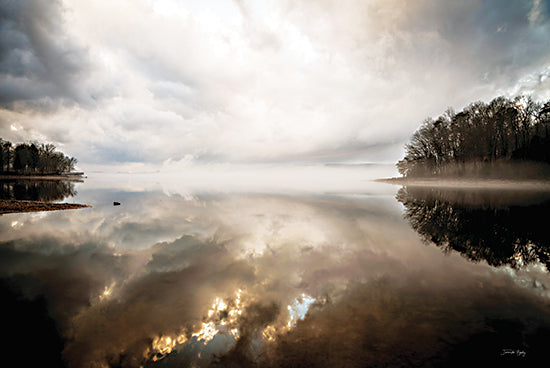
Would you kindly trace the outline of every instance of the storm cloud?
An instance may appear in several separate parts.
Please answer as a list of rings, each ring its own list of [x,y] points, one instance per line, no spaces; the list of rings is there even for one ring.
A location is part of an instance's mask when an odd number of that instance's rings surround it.
[[[83,95],[80,89],[89,67],[88,56],[85,49],[72,40],[63,27],[63,16],[64,8],[59,1],[46,2],[26,0],[24,1],[5,1],[0,7],[0,16],[2,20],[2,28],[0,34],[0,77],[0,102],[4,108],[14,109],[21,104],[32,111],[44,108],[54,108],[58,105],[67,104],[87,104],[87,97]]]

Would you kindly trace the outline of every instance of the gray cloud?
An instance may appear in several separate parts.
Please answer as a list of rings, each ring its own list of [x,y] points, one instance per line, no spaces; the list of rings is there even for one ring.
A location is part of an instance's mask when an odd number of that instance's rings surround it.
[[[432,75],[445,78],[440,83],[449,83],[448,77],[457,82],[454,75],[461,76],[472,74],[474,81],[492,83],[513,84],[527,69],[544,66],[548,61],[549,32],[548,9],[540,3],[536,24],[529,20],[534,6],[532,2],[518,0],[503,2],[491,0],[470,0],[460,2],[448,1],[411,1],[406,4],[396,1],[378,1],[361,5],[359,1],[350,7],[339,6],[337,2],[330,1],[318,2],[305,7],[295,4],[289,10],[290,16],[296,17],[309,35],[330,49],[335,47],[342,52],[353,51],[365,62],[365,69],[382,73],[391,79],[406,73],[416,74],[420,81]],[[466,86],[452,83],[451,87],[461,89]],[[448,75],[440,74],[443,68],[448,68]],[[319,23],[325,23],[327,27],[320,27]],[[348,22],[336,22],[336,20],[348,20]],[[507,78],[499,82],[498,78]]]
[[[0,86],[0,103],[5,107],[14,107],[15,102],[29,103],[28,107],[32,109],[54,108],[60,104],[69,103],[86,104],[90,103],[90,96],[86,96],[81,89],[82,80],[89,67],[88,55],[85,49],[76,45],[63,27],[63,12],[66,11],[60,1],[40,1],[26,0],[24,1],[4,1],[0,7],[0,16],[2,20],[2,27],[0,31]]]

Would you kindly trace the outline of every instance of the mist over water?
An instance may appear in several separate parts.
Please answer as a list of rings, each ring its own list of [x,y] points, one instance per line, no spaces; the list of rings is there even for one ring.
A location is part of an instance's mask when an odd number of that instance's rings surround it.
[[[72,367],[121,367],[242,366],[280,367],[299,366],[461,366],[482,360],[497,364],[528,364],[545,355],[545,343],[550,335],[550,317],[547,236],[544,230],[549,198],[546,191],[402,187],[369,181],[384,174],[364,167],[309,167],[248,172],[243,169],[191,172],[185,174],[93,175],[84,183],[77,183],[75,201],[92,205],[91,209],[30,214],[15,214],[0,216],[0,287],[10,313],[3,316],[3,323],[15,319],[19,325],[9,332],[20,339],[7,344],[8,351],[29,365],[37,358],[23,353],[33,348],[44,352],[39,361]],[[36,340],[24,339],[31,331]]]

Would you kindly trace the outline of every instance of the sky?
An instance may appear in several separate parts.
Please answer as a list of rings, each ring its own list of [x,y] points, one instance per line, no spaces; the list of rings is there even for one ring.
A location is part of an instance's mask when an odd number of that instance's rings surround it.
[[[34,140],[53,143],[62,151],[78,159],[81,170],[101,168],[137,170],[156,169],[177,170],[192,165],[220,163],[265,164],[395,162],[403,156],[403,146],[425,117],[441,115],[449,106],[458,111],[473,101],[488,101],[500,95],[530,94],[537,100],[550,99],[550,1],[546,0],[352,0],[280,1],[220,0],[159,0],[68,1],[8,0],[0,2],[0,137],[15,142]]]

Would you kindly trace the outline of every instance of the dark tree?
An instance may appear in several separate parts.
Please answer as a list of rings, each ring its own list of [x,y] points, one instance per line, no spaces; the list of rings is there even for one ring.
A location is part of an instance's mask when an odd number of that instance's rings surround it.
[[[456,114],[451,108],[436,119],[429,118],[424,121],[405,146],[406,156],[396,164],[398,169],[403,176],[459,175],[466,173],[479,173],[480,168],[486,168],[497,162],[516,160],[526,160],[550,163],[550,137],[549,133],[550,117],[550,100],[544,104],[534,101],[531,97],[519,96],[513,99],[498,97],[487,104],[483,102],[472,103]]]
[[[14,152],[13,167],[15,171],[24,173],[28,173],[33,172],[36,167],[38,159],[38,150],[35,145],[31,144],[23,144],[16,145]]]
[[[50,144],[26,143],[22,143],[15,145],[7,141],[0,138],[0,172],[6,173],[23,174],[58,174],[73,171],[77,162],[76,158],[67,156],[62,153],[57,151],[54,145]]]
[[[4,140],[0,138],[0,172],[4,172],[9,171],[11,165],[12,155],[12,146],[11,142],[7,141]]]

